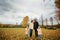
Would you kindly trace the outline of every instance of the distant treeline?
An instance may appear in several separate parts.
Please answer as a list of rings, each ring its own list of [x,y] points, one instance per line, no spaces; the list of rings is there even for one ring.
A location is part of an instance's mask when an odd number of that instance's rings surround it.
[[[25,28],[21,25],[14,25],[4,24],[0,24],[0,28]],[[60,24],[56,25],[48,25],[45,26],[43,25],[44,26],[40,25],[40,27],[45,28],[54,28],[52,27],[60,28]]]
[[[20,28],[22,26],[20,25],[14,25],[4,24],[0,24],[0,28]]]
[[[43,28],[52,28],[53,27],[60,28],[60,24],[56,25],[48,25],[44,26],[43,24]],[[42,27],[42,26],[41,25],[41,27]]]

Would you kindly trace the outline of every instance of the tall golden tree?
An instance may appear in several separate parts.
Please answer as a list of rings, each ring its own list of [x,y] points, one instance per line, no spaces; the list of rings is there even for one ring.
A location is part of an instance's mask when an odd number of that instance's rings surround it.
[[[22,27],[26,27],[27,23],[28,23],[29,17],[28,16],[24,17],[24,18],[22,22]]]

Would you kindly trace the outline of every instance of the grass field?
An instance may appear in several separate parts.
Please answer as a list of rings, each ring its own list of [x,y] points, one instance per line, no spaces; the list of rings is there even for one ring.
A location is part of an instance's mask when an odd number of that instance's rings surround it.
[[[25,40],[25,37],[24,28],[0,28],[0,40]],[[42,28],[43,40],[60,40],[60,29],[53,30],[51,29],[46,29]],[[34,36],[34,30],[33,33],[32,40],[36,40],[36,38]]]

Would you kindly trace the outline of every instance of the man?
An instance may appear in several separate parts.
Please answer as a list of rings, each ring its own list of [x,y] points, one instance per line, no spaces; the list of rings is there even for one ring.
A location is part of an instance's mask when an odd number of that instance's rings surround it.
[[[34,27],[35,33],[35,37],[38,37],[38,31],[37,30],[39,25],[36,18],[35,20],[34,18]]]

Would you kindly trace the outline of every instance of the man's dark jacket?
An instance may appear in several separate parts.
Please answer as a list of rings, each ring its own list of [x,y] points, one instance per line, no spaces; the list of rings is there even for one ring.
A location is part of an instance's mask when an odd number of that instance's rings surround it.
[[[37,21],[34,23],[34,29],[36,30],[37,29],[39,25]]]

